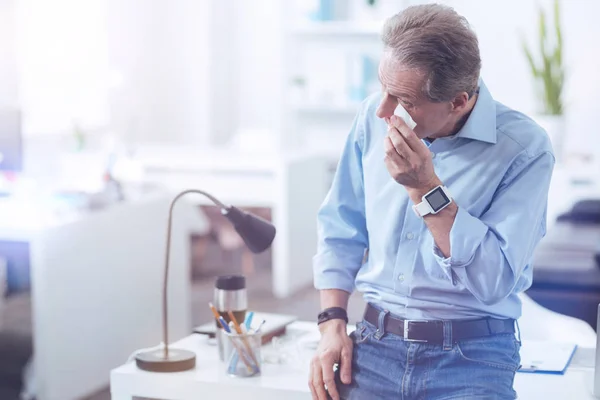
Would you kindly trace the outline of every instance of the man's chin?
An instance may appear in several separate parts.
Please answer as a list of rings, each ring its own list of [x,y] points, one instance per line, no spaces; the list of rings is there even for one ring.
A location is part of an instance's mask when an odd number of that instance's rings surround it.
[[[418,138],[420,139],[424,139],[430,136],[430,133],[424,130],[425,129],[420,129],[419,125],[416,125],[414,129],[413,130]]]

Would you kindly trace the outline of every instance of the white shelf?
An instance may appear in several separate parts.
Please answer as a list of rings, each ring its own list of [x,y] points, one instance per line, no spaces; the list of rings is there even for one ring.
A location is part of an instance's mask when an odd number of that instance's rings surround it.
[[[339,21],[330,21],[328,22],[310,22],[299,24],[292,28],[291,33],[296,35],[311,36],[361,36],[377,38],[380,34],[383,26],[383,22]]]
[[[357,113],[359,108],[359,103],[355,104],[333,105],[322,104],[324,105],[314,104],[316,105],[308,104],[292,104],[292,110],[296,112],[309,114],[340,114],[345,116],[348,115],[353,115]]]

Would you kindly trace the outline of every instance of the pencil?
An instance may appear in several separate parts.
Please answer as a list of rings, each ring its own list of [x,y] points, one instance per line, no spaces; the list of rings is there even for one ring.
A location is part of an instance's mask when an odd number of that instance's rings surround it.
[[[220,322],[221,316],[214,306],[210,301],[209,303],[209,307],[217,320],[218,321]],[[250,373],[254,370],[252,366],[246,359],[242,354],[241,358],[245,365],[246,364],[247,368]],[[242,349],[234,342],[236,341],[231,338],[227,338],[235,348],[241,356]]]
[[[243,335],[241,337],[244,344],[249,353],[249,354],[252,359],[252,360],[257,367],[259,365],[255,357],[251,347],[245,337],[242,330],[235,317],[232,311],[231,310],[227,312],[229,316],[234,325],[235,329],[239,335]]]
[[[214,306],[210,301],[209,303],[208,303],[211,310],[218,322],[220,315]]]

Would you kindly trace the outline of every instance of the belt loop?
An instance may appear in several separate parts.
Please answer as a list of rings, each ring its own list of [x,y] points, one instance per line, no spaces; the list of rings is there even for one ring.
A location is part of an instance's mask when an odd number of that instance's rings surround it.
[[[385,334],[386,333],[385,328],[385,320],[389,312],[388,310],[385,310],[381,311],[378,317],[378,323],[377,330],[374,335],[374,339],[380,340]]]
[[[443,323],[443,350],[447,351],[452,349],[453,344],[452,329],[452,323],[453,322],[444,320]]]

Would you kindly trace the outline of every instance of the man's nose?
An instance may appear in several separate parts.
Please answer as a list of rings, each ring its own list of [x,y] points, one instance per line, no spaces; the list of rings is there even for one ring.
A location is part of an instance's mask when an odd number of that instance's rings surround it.
[[[384,98],[381,102],[376,112],[377,117],[384,119],[385,118],[391,118],[391,117],[394,113],[396,106],[393,102],[386,98]]]

